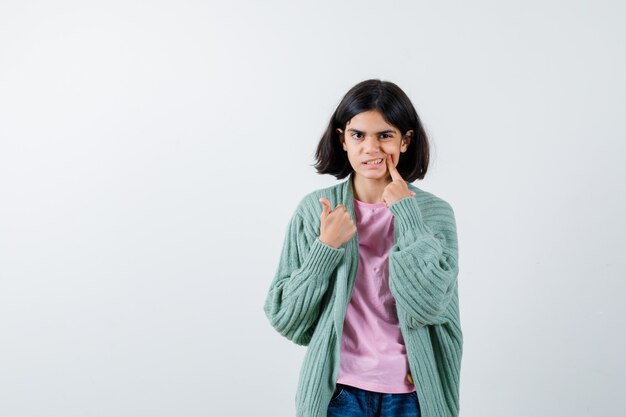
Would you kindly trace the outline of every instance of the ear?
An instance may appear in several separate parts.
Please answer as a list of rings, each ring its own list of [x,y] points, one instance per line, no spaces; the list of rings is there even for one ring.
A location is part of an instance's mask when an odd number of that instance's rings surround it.
[[[344,151],[347,151],[347,148],[345,142],[344,133],[342,129],[338,128],[337,127],[336,131],[338,135],[340,141],[342,145]]]
[[[407,149],[411,142],[413,135],[413,130],[408,130],[403,136],[401,140],[401,152],[406,152]]]

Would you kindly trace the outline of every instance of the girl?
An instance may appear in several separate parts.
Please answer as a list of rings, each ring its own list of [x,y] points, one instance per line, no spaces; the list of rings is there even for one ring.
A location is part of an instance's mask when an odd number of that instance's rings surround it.
[[[308,346],[300,373],[296,399],[297,417],[373,416],[384,417],[456,417],[459,413],[459,381],[462,347],[457,288],[458,254],[455,217],[451,206],[446,201],[409,183],[425,176],[429,159],[429,145],[423,126],[410,100],[398,86],[388,81],[366,80],[350,89],[334,112],[317,148],[315,169],[320,173],[348,180],[307,194],[298,205],[288,225],[279,264],[265,301],[264,310],[272,326],[281,334],[299,345]]]

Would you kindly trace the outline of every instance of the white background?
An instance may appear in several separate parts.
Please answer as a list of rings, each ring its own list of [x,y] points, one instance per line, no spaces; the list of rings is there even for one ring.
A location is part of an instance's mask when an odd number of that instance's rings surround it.
[[[305,350],[274,332],[261,310],[274,273],[287,224],[299,200],[309,191],[338,183],[334,177],[317,175],[312,167],[315,147],[337,103],[351,86],[369,77],[390,80],[402,87],[413,101],[432,140],[432,162],[426,180],[414,184],[448,201],[455,210],[459,237],[460,301],[464,343],[461,383],[461,416],[614,416],[623,412],[625,334],[625,200],[626,8],[620,1],[295,2],[107,1],[4,1],[0,2],[0,415],[8,417],[47,416],[293,416],[298,373]]]

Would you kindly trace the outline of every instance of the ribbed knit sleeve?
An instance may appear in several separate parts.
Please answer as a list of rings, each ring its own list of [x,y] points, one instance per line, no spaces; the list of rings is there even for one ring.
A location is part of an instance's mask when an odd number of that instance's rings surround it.
[[[445,323],[458,308],[454,304],[457,284],[458,266],[458,248],[455,217],[451,205],[440,199],[428,201],[430,213],[434,213],[429,218],[429,223],[436,226],[436,234],[425,222],[416,199],[411,196],[397,201],[389,207],[394,215],[394,227],[396,231],[397,239],[389,254],[390,289],[397,303],[399,314],[406,314],[409,327],[414,327]]]
[[[299,345],[307,346],[311,338],[320,313],[320,303],[328,287],[330,276],[344,255],[345,248],[334,248],[320,241],[318,237],[312,236],[307,236],[303,219],[296,211],[289,223],[284,241],[279,263],[264,304],[264,311],[272,326],[281,334]]]

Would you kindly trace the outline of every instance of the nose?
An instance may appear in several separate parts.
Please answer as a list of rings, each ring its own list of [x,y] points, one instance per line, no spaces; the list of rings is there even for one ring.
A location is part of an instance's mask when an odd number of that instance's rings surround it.
[[[376,135],[372,135],[374,136],[369,136],[364,139],[364,144],[363,142],[364,150],[365,152],[369,154],[375,154],[379,153],[380,147],[380,143]]]

